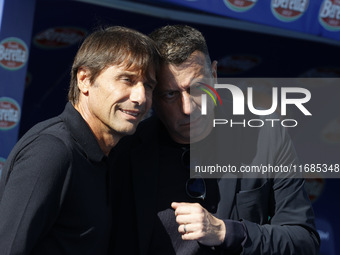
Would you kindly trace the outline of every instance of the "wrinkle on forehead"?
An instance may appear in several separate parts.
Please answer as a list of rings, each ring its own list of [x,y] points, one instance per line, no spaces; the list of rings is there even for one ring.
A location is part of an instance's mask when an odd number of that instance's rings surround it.
[[[187,68],[193,65],[199,65],[203,67],[208,67],[207,65],[207,61],[205,56],[202,52],[198,51],[195,51],[190,55],[186,61],[179,65],[177,65],[178,67],[181,66],[184,68]]]

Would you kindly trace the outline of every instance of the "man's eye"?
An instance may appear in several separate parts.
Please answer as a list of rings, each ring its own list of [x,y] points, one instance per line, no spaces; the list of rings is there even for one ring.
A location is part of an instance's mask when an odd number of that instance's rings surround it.
[[[166,99],[167,100],[168,100],[176,98],[176,96],[180,93],[176,91],[168,91],[170,92],[165,92],[162,94],[162,98]]]
[[[121,80],[127,83],[132,83],[132,79],[127,77],[123,77]]]
[[[165,95],[166,98],[170,99],[175,97],[176,96],[176,92],[167,92]]]

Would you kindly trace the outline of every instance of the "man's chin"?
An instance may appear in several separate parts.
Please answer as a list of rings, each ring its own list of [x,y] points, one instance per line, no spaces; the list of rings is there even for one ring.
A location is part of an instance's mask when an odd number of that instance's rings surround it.
[[[207,137],[210,132],[210,130],[204,129],[201,128],[203,127],[197,127],[195,128],[187,128],[184,130],[183,128],[180,132],[179,131],[175,137],[173,134],[172,139],[176,142],[182,144],[188,144],[200,141]]]
[[[120,132],[119,132],[121,136],[133,135],[136,131],[137,127],[137,125],[133,125],[133,126],[128,127],[124,129],[120,130]]]
[[[204,125],[204,123],[199,126],[194,126],[190,127],[190,141],[191,143],[200,141],[207,137],[210,133],[212,128],[208,125]]]
[[[137,128],[137,126],[134,126],[134,127],[127,131],[127,135],[132,135],[136,132]]]

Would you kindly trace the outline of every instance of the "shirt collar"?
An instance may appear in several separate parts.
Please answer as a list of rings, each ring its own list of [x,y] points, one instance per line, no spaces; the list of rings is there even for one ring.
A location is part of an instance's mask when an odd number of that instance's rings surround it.
[[[84,151],[88,159],[92,161],[97,161],[97,162],[101,161],[106,157],[104,153],[101,149],[93,133],[88,125],[81,115],[74,107],[69,101],[65,107],[64,112],[60,116],[63,120],[70,131],[71,135],[75,141],[79,144]]]

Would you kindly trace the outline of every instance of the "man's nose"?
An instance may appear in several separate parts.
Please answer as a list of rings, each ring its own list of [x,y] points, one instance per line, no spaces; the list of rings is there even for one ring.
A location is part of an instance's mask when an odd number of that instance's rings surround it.
[[[187,115],[190,115],[193,111],[195,106],[191,96],[188,92],[183,92],[182,95],[182,112]]]
[[[146,101],[146,93],[144,85],[142,82],[138,82],[138,83],[134,85],[131,89],[130,96],[130,100],[135,103],[139,105],[141,105],[145,103]]]

